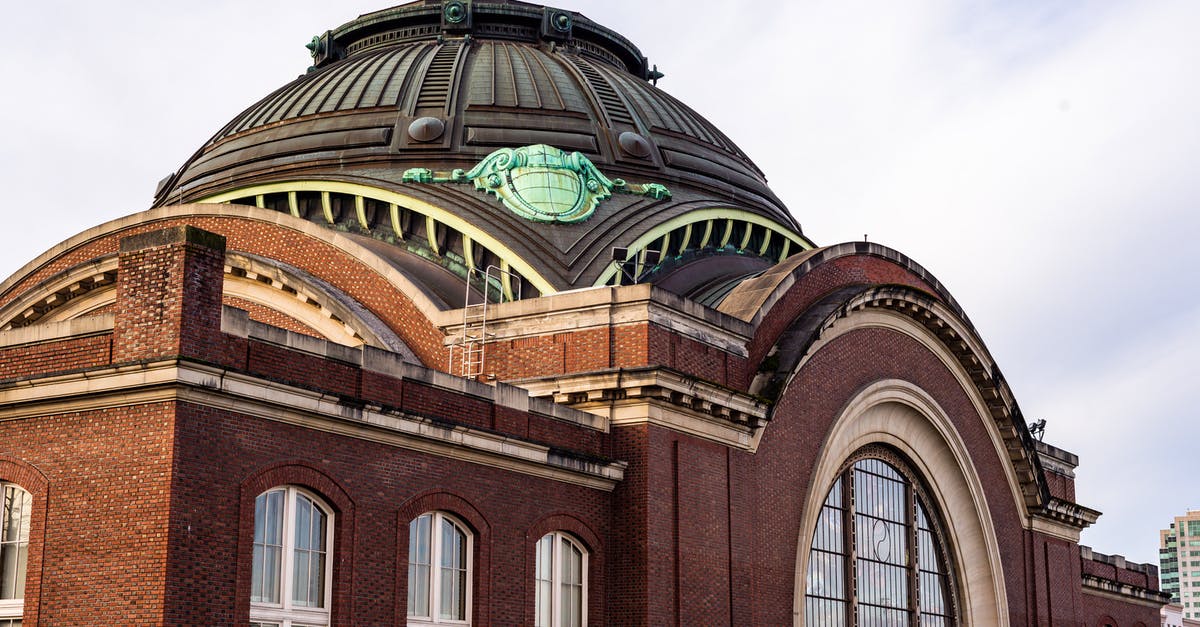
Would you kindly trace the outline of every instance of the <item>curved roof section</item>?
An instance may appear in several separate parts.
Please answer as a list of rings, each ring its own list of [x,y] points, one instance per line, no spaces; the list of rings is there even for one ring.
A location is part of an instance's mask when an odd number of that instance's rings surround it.
[[[395,200],[391,193],[441,207],[456,219],[428,222],[428,232],[460,222],[495,239],[488,251],[503,266],[537,267],[546,280],[533,293],[654,278],[657,262],[645,263],[643,251],[658,251],[658,259],[675,262],[726,254],[756,257],[776,262],[811,246],[758,169],[736,145],[710,122],[649,82],[657,76],[631,41],[577,13],[513,1],[467,2],[417,2],[366,15],[313,39],[314,68],[251,106],[219,130],[179,171],[161,182],[154,205],[217,201],[255,204],[306,217],[305,203],[323,204],[314,221],[392,242],[403,241],[408,252],[460,274],[473,266],[469,246],[424,246],[427,236],[361,220],[363,211],[347,211],[344,221],[329,204],[390,205],[387,209],[414,210],[418,222],[430,215]],[[596,194],[595,209],[576,222],[550,219],[540,222],[518,215],[479,182],[447,181],[456,170],[468,171],[497,150],[545,144],[560,150],[567,160],[577,151],[609,183]],[[641,257],[616,272],[612,248],[630,248]],[[456,228],[447,239],[484,239],[470,228]],[[674,282],[684,294],[698,290],[675,271]],[[434,174],[427,182],[404,176],[415,167]],[[388,192],[344,194],[345,185]],[[704,212],[705,217],[689,221],[692,212]],[[327,196],[304,198],[305,191]]]

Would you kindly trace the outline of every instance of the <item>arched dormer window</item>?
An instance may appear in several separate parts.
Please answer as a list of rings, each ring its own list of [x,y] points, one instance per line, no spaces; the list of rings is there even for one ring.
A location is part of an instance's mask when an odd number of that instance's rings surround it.
[[[885,447],[867,447],[851,458],[833,483],[821,509],[809,554],[805,606],[805,626],[814,627],[853,625],[914,625],[951,626],[959,624],[953,583],[937,512],[930,509],[929,498],[904,461]]]

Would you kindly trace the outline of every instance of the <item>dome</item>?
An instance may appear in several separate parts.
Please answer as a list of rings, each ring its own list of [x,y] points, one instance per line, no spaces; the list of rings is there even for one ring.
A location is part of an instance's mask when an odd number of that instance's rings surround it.
[[[513,1],[467,2],[420,1],[365,15],[312,39],[313,68],[254,104],[216,133],[182,168],[158,185],[155,207],[194,202],[249,204],[290,213],[346,232],[387,257],[451,307],[462,305],[462,279],[491,269],[492,299],[514,299],[597,285],[648,282],[713,305],[738,282],[812,246],[752,161],[715,126],[655,85],[659,75],[629,40],[577,13]]]

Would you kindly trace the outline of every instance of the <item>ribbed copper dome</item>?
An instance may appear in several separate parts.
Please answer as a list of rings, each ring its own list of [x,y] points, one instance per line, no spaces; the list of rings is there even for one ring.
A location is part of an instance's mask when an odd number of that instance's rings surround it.
[[[536,294],[605,282],[672,276],[675,290],[700,296],[698,282],[712,286],[730,273],[714,264],[698,279],[677,269],[696,261],[732,253],[744,257],[738,270],[768,265],[809,246],[798,226],[745,154],[711,123],[649,82],[655,76],[636,47],[619,35],[576,13],[517,2],[451,2],[417,2],[369,14],[313,39],[314,68],[250,107],[218,132],[179,172],[160,183],[155,205],[203,201],[248,202],[287,211],[393,245],[455,273],[497,261],[522,276],[537,266]],[[440,172],[467,171],[497,149],[541,145],[584,155],[606,178],[631,185],[658,184],[669,190],[670,197],[616,194],[599,202],[593,214],[581,223],[541,224],[514,214],[485,189],[404,179],[411,167]],[[631,262],[623,273],[613,271],[613,247],[661,251],[661,261]]]

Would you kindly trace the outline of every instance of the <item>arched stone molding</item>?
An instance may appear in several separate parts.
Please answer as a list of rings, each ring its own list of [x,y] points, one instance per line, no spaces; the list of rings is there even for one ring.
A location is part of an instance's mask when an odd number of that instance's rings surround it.
[[[868,386],[847,404],[828,432],[805,496],[797,551],[793,616],[794,625],[803,625],[806,582],[810,546],[822,503],[845,460],[867,444],[885,444],[901,452],[927,485],[931,497],[945,523],[946,541],[956,581],[960,617],[963,625],[996,626],[1009,624],[1006,590],[998,541],[981,479],[974,470],[969,450],[948,416],[933,398],[913,384],[898,380],[885,380]]]
[[[903,334],[919,342],[940,360],[969,397],[998,457],[1010,461],[1003,466],[1018,509],[1028,522],[1030,511],[1040,509],[1049,499],[1036,453],[1016,401],[993,360],[973,328],[949,307],[925,294],[903,286],[880,286],[863,289],[841,301],[838,307],[819,321],[809,321],[812,327],[799,334],[783,337],[793,342],[803,342],[802,350],[793,350],[795,363],[782,363],[779,368],[788,373],[782,389],[786,390],[803,366],[827,344],[852,331],[868,328],[883,328]]]
[[[299,286],[309,297],[304,301],[315,310],[291,312],[308,315],[292,316],[336,342],[347,344],[366,343],[404,354],[422,363],[437,363],[444,358],[441,333],[433,322],[439,318],[440,306],[421,288],[393,265],[345,235],[290,215],[255,207],[200,204],[165,207],[143,212],[108,222],[71,237],[37,258],[0,284],[0,325],[24,326],[38,320],[55,321],[77,317],[99,309],[115,300],[116,254],[117,242],[122,236],[160,227],[163,223],[195,218],[245,220],[273,225],[295,233],[296,240],[329,246],[382,278],[384,283],[403,295],[428,326],[425,337],[416,343],[400,335],[413,326],[393,321],[384,324],[376,313],[357,301],[362,295],[344,293],[314,272],[275,260],[269,262],[286,280],[262,281],[262,263],[252,263],[256,252],[239,247],[231,253],[226,275],[227,284],[251,274],[266,285],[285,291]],[[348,324],[360,339],[355,341],[338,322]],[[282,291],[272,296],[276,303],[287,302]],[[17,320],[30,310],[37,320]],[[261,296],[266,294],[257,286],[244,286]],[[417,345],[428,345],[424,351],[417,350]]]
[[[227,252],[224,279],[224,295],[244,300],[274,311],[303,325],[327,340],[350,346],[368,345],[400,353],[413,363],[421,363],[410,348],[374,314],[330,284],[300,269],[278,261],[238,252]],[[116,299],[117,256],[111,255],[71,269],[43,283],[0,309],[0,330],[37,324],[61,322],[89,315],[114,303]]]

